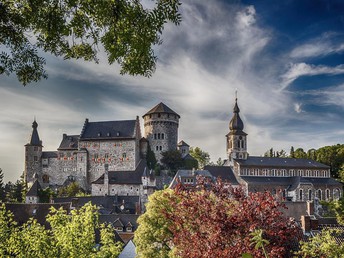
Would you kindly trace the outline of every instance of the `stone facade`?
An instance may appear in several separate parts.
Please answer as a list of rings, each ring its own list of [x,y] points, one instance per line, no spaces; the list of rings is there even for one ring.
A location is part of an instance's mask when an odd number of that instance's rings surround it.
[[[154,153],[158,162],[162,159],[161,153],[168,150],[177,150],[178,132],[179,120],[180,116],[172,110],[162,103],[160,103],[148,112],[143,116],[144,122],[144,136],[149,142],[151,149]]]
[[[147,171],[145,160],[148,144],[150,144],[160,162],[160,152],[177,149],[179,115],[164,104],[160,103],[143,116],[145,124],[145,132],[146,138],[142,138],[139,117],[134,120],[91,122],[86,119],[81,131],[80,135],[71,135],[63,134],[61,143],[57,151],[42,151],[42,142],[39,138],[37,129],[38,125],[35,120],[32,126],[33,130],[29,143],[25,145],[25,179],[29,188],[37,181],[43,188],[49,187],[55,190],[60,187],[75,181],[84,189],[90,191],[94,196],[111,195],[118,195],[141,196],[142,200],[146,200],[156,187],[156,181],[151,172]]]

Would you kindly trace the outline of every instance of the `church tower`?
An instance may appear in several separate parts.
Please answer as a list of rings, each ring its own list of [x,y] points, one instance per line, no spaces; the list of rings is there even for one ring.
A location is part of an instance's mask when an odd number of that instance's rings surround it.
[[[241,119],[239,115],[240,110],[237,103],[237,99],[236,97],[233,112],[234,113],[229,125],[230,132],[226,135],[227,141],[227,155],[229,159],[229,160],[236,159],[247,159],[248,155],[247,150],[247,134],[243,131],[244,127],[243,121]]]
[[[42,173],[42,142],[39,137],[37,129],[38,125],[38,124],[35,119],[32,124],[32,128],[33,128],[29,143],[25,145],[25,159],[24,178],[28,188],[30,188],[36,179],[41,179],[40,176]]]
[[[144,129],[145,133],[144,136],[148,141],[150,145],[151,150],[153,151],[158,162],[160,162],[162,157],[161,153],[165,151],[177,150],[178,130],[180,116],[175,112],[163,103],[161,102],[149,111],[143,116],[144,122]]]

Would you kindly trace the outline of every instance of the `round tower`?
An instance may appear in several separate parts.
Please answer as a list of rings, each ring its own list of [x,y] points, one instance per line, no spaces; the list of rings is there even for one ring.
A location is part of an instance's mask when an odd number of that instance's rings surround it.
[[[34,120],[32,127],[33,128],[29,143],[25,145],[25,158],[24,179],[29,189],[33,183],[35,180],[41,178],[39,177],[42,173],[42,142],[39,137],[37,129],[38,125],[38,123]]]
[[[234,159],[247,159],[248,155],[247,150],[247,134],[243,131],[244,127],[243,121],[241,119],[239,115],[240,110],[237,103],[237,99],[236,97],[233,112],[234,113],[229,125],[230,132],[226,135],[227,141],[227,154],[229,158],[229,160]]]
[[[155,154],[157,160],[159,163],[162,157],[161,153],[165,151],[177,150],[178,131],[179,121],[180,116],[175,112],[163,103],[160,103],[154,107],[143,116],[144,122],[144,137],[148,140],[151,149]]]

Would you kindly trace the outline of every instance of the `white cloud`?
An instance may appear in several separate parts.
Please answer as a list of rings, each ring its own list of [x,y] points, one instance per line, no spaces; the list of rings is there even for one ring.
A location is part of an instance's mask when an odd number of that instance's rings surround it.
[[[310,41],[306,43],[296,47],[290,52],[290,57],[295,58],[303,58],[318,57],[325,56],[336,53],[340,53],[344,51],[344,43],[339,43],[335,42],[335,43],[331,40],[334,35],[332,33],[328,34],[325,34],[318,38],[313,39]]]
[[[302,104],[300,103],[294,103],[294,108],[295,112],[299,113],[303,112],[302,108]]]
[[[296,63],[294,64],[290,64],[288,69],[286,73],[281,76],[282,79],[281,86],[280,90],[282,90],[289,86],[290,84],[298,78],[302,76],[311,76],[323,74],[329,74],[333,75],[340,74],[344,74],[344,65],[340,65],[333,67],[322,65],[314,65],[303,63]]]

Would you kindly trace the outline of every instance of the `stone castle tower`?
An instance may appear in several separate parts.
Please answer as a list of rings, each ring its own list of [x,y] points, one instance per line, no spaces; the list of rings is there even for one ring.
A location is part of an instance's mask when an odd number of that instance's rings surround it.
[[[33,128],[29,143],[25,145],[25,161],[24,174],[24,178],[28,187],[31,187],[34,182],[38,177],[41,172],[42,168],[42,158],[41,160],[42,154],[42,142],[39,137],[37,129],[38,125],[38,124],[35,119],[31,127]]]
[[[180,116],[175,112],[163,103],[160,103],[154,107],[143,116],[144,122],[144,136],[149,142],[151,149],[155,154],[157,161],[160,161],[162,157],[161,153],[168,150],[177,150],[178,130]]]
[[[247,147],[247,134],[243,131],[244,127],[243,121],[241,119],[239,115],[240,110],[237,103],[237,99],[236,97],[233,112],[234,113],[229,125],[230,132],[226,135],[227,141],[227,155],[229,159],[229,160],[236,159],[246,159],[248,158]]]

